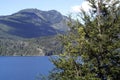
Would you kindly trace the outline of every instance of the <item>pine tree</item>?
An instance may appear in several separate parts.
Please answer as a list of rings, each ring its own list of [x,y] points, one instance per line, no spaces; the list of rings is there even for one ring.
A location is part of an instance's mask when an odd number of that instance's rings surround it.
[[[119,0],[87,0],[92,8],[92,9],[89,14],[84,11],[82,11],[82,15],[81,17],[83,21],[82,24],[78,19],[74,21],[73,22],[71,18],[69,23],[68,23],[71,29],[70,30],[67,34],[61,35],[59,39],[60,39],[62,46],[63,44],[63,49],[60,55],[55,57],[52,57],[51,60],[55,66],[55,69],[50,73],[49,78],[51,80],[118,80],[120,79],[119,74],[120,76],[120,5]]]

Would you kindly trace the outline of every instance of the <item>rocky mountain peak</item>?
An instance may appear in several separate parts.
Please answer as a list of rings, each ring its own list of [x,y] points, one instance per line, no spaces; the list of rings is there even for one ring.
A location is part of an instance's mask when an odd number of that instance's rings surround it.
[[[0,25],[3,25],[1,26],[0,27],[0,29],[3,29],[3,26],[8,29],[7,32],[7,34],[9,34],[21,37],[27,38],[31,38],[44,36],[55,35],[58,33],[60,33],[67,30],[68,26],[66,26],[65,19],[65,17],[59,12],[55,10],[44,11],[36,9],[32,9],[33,8],[29,9],[25,9],[11,15],[0,18]]]

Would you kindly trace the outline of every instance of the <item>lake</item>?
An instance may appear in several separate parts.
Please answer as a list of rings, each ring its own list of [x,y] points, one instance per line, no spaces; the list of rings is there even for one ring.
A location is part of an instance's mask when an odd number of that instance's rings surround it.
[[[39,74],[48,75],[49,71],[53,68],[53,64],[49,61],[49,57],[47,56],[43,56],[45,57],[0,57],[0,80],[35,80],[35,79]]]

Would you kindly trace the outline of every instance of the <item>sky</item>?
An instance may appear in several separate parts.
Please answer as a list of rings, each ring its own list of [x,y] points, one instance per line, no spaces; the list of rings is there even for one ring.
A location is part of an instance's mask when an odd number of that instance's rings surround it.
[[[46,11],[50,10],[54,10],[53,9],[58,11],[62,13],[63,15],[67,15],[72,12],[78,12],[80,7],[81,7],[82,4],[85,10],[89,9],[88,8],[88,6],[86,6],[86,2],[83,1],[85,0],[1,0],[0,3],[0,15],[9,15],[19,11],[20,10],[28,8],[36,8],[40,10]]]

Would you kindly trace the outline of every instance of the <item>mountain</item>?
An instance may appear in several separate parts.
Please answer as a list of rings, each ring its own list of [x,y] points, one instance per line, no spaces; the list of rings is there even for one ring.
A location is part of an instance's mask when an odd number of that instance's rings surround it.
[[[55,10],[43,11],[36,9],[25,9],[23,10],[22,10],[18,12],[11,15],[5,16],[0,16],[0,36],[1,38],[5,37],[9,38],[8,37],[12,38],[16,37],[27,38],[33,38],[47,36],[55,35],[59,33],[63,33],[67,31],[68,30],[67,21],[68,18],[65,16],[64,16],[59,12]]]
[[[57,50],[58,53],[60,53],[61,44],[60,43],[56,38],[58,33],[64,33],[69,30],[68,26],[67,25],[68,18],[67,17],[63,15],[59,12],[55,10],[43,11],[36,9],[25,9],[11,15],[4,16],[0,16],[0,56],[39,56],[52,55],[55,50]]]

